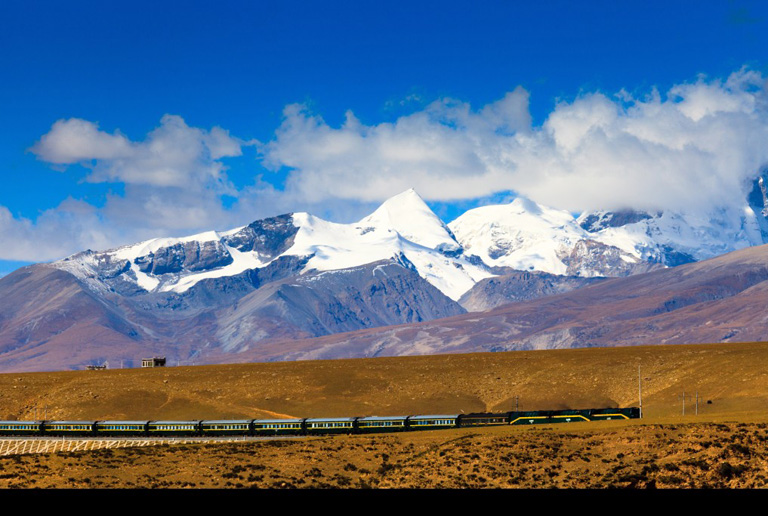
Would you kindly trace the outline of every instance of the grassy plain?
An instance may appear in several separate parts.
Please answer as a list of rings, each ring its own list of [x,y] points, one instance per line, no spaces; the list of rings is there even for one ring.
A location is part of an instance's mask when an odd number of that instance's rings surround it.
[[[0,458],[0,487],[153,487],[196,488],[251,487],[500,488],[579,487],[765,487],[768,477],[768,343],[749,343],[585,349],[302,362],[12,374],[0,375],[0,419],[195,419],[391,415],[626,406],[637,406],[641,378],[644,416],[643,420],[478,429],[463,429],[371,436],[340,436],[281,441],[153,447],[6,457]]]

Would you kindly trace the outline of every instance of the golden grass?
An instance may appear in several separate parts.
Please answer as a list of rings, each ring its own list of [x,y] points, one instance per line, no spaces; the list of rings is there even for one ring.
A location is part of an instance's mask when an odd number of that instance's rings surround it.
[[[521,410],[637,406],[639,365],[643,382],[644,420],[479,429],[464,429],[371,436],[340,436],[295,440],[151,448],[0,458],[0,487],[472,487],[764,487],[768,470],[768,343],[585,349],[282,363],[228,365],[148,369],[11,374],[0,375],[0,418],[47,419],[192,419],[423,414],[513,410],[517,401]],[[699,393],[698,416],[692,399],[686,399],[686,416],[682,415],[682,396]]]
[[[638,402],[638,365],[642,376],[643,408],[649,422],[682,422],[683,392],[686,396],[686,417],[695,413],[695,392],[699,392],[699,420],[746,419],[768,414],[768,343],[744,343],[580,349],[321,361],[265,363],[164,368],[0,374],[0,419],[165,419],[191,419],[395,415],[489,411],[525,410],[635,406]]]

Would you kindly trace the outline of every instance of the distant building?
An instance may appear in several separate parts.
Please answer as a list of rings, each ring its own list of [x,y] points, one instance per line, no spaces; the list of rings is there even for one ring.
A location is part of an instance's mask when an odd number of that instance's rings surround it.
[[[86,368],[88,370],[105,370],[107,369],[107,365],[105,364],[103,365],[87,365]]]
[[[142,368],[153,367],[164,367],[166,364],[166,357],[154,357],[152,358],[148,358],[142,359]]]

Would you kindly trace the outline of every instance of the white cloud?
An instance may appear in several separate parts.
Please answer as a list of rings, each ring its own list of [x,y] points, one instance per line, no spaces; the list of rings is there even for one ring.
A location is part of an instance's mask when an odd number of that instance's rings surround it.
[[[158,126],[141,141],[132,141],[118,131],[112,134],[100,130],[94,122],[78,119],[60,120],[30,149],[39,159],[64,168],[77,164],[85,167],[89,171],[86,182],[123,184],[123,194],[107,194],[106,204],[99,208],[82,201],[67,199],[57,207],[43,212],[34,220],[13,217],[6,208],[0,206],[0,241],[11,244],[0,250],[0,259],[37,261],[56,259],[87,248],[100,249],[160,236],[177,236],[210,229],[227,229],[248,218],[223,206],[222,195],[229,195],[237,198],[240,194],[228,179],[222,158],[242,156],[242,146],[251,144],[230,136],[229,132],[219,127],[207,130],[188,126],[180,116],[165,115]]]
[[[260,158],[267,168],[289,171],[284,188],[275,187],[268,178],[254,178],[254,183],[238,190],[229,180],[223,159],[241,156],[246,143],[219,126],[208,130],[188,126],[181,117],[167,114],[143,140],[132,141],[120,132],[103,132],[94,122],[78,119],[60,120],[30,149],[39,159],[64,168],[79,164],[88,168],[87,182],[123,184],[123,195],[108,195],[105,205],[99,208],[71,198],[33,219],[17,218],[0,205],[0,243],[0,259],[40,261],[59,258],[87,248],[99,249],[159,236],[177,236],[210,229],[227,229],[264,217],[292,211],[306,211],[334,220],[350,221],[369,213],[378,202],[413,187],[427,200],[450,202],[471,200],[513,190],[543,204],[573,211],[630,207],[638,209],[702,209],[743,200],[749,179],[768,162],[768,118],[766,80],[760,73],[743,69],[721,81],[697,77],[693,82],[677,85],[664,94],[654,90],[641,99],[622,91],[613,96],[596,91],[556,105],[542,126],[532,127],[528,93],[520,86],[495,102],[475,108],[460,100],[440,99],[394,122],[365,125],[350,111],[341,127],[333,127],[302,105],[288,105],[272,140],[259,146]],[[230,207],[223,206],[222,195],[235,198]]]
[[[101,131],[95,123],[79,119],[59,120],[52,127],[30,150],[41,160],[56,164],[71,164],[80,163],[93,169],[87,180],[91,182],[119,182],[127,184],[167,187],[213,187],[225,190],[232,188],[227,183],[221,158],[241,155],[243,142],[232,137],[223,128],[215,127],[210,131],[189,127],[180,116],[166,115],[161,120],[160,126],[148,134],[144,141],[132,142],[118,132],[111,134]]]
[[[402,117],[394,122],[365,127],[350,112],[340,129],[331,128],[319,116],[313,115],[300,105],[291,105],[285,109],[283,122],[276,132],[276,139],[261,147],[265,165],[275,168],[288,167],[294,170],[289,178],[287,190],[301,197],[312,200],[339,198],[369,201],[379,201],[412,187],[427,197],[435,199],[477,197],[498,190],[500,186],[495,180],[494,159],[498,154],[497,143],[512,131],[526,132],[530,125],[530,115],[527,108],[528,93],[520,87],[497,102],[486,106],[481,113],[473,113],[468,104],[450,99],[442,99],[411,115]]]
[[[112,237],[109,233],[110,229],[104,225],[98,212],[94,207],[84,202],[68,198],[55,208],[42,212],[35,221],[25,218],[15,218],[7,208],[0,206],[0,242],[4,243],[0,249],[0,260],[43,261],[66,256],[78,250],[84,250],[88,248],[99,249],[113,242]]]
[[[119,133],[109,134],[99,130],[97,124],[82,119],[69,119],[56,121],[49,132],[42,136],[40,140],[30,149],[40,159],[47,162],[58,164],[71,164],[98,159],[105,159],[110,160],[129,156],[132,152],[131,143],[127,138]]]
[[[531,128],[527,91],[518,88],[500,100],[476,110],[465,103],[445,98],[393,123],[364,126],[350,112],[344,125],[335,129],[300,105],[289,106],[274,139],[262,147],[265,163],[274,168],[287,167],[292,170],[286,188],[298,197],[315,200],[349,199],[379,201],[412,186],[430,200],[457,200],[489,195],[499,191],[514,190],[544,204],[574,211],[631,207],[642,209],[695,208],[711,206],[727,198],[742,198],[749,179],[768,162],[768,119],[765,78],[756,72],[741,69],[724,81],[697,78],[696,82],[674,86],[664,98],[655,90],[644,99],[634,99],[623,91],[613,98],[601,93],[591,93],[557,105],[542,127]]]

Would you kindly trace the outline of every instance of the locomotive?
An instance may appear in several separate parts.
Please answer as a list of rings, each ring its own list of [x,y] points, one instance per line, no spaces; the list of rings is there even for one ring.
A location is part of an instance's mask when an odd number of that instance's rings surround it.
[[[586,421],[626,420],[640,417],[639,407],[574,410],[454,414],[448,415],[371,416],[357,417],[283,419],[206,420],[172,421],[155,420],[123,421],[0,421],[0,436],[111,437],[181,437],[309,435],[348,434],[363,434],[444,429],[448,428],[547,424]]]

